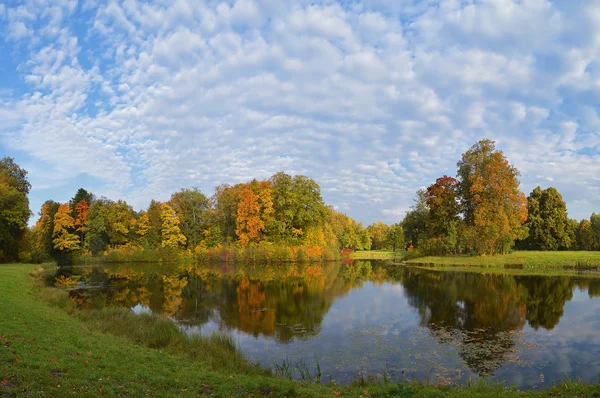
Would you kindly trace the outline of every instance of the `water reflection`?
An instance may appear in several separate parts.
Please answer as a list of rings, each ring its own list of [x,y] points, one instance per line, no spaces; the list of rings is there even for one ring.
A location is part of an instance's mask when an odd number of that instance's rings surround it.
[[[226,330],[240,339],[244,351],[263,364],[270,365],[276,356],[300,352],[309,357],[318,355],[335,379],[342,379],[359,371],[357,363],[368,371],[404,372],[410,370],[415,377],[432,377],[431,362],[437,363],[433,373],[458,382],[471,375],[486,376],[500,372],[503,378],[523,386],[532,386],[531,382],[519,381],[519,368],[530,367],[539,375],[540,352],[556,342],[543,331],[554,329],[564,316],[566,303],[572,300],[576,291],[587,292],[587,301],[600,296],[600,279],[581,277],[542,277],[434,271],[425,269],[407,268],[384,262],[357,261],[349,264],[300,265],[296,264],[264,267],[239,267],[147,266],[118,265],[107,268],[64,268],[48,278],[48,283],[70,289],[70,297],[82,308],[100,308],[106,306],[145,308],[153,312],[166,314],[188,330]],[[580,341],[590,349],[598,349],[594,342]],[[591,367],[600,372],[600,364],[592,360]],[[552,373],[553,365],[546,362],[547,372]],[[573,316],[583,307],[576,306]],[[427,329],[427,336],[418,333]],[[265,349],[274,349],[270,355]],[[574,327],[591,327],[583,324]]]

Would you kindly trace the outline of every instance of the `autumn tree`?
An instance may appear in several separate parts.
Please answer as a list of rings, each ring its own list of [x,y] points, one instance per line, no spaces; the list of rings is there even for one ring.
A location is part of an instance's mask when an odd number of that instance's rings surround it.
[[[598,243],[598,235],[594,229],[592,223],[588,220],[585,219],[580,221],[579,227],[577,231],[577,240],[579,249],[587,251],[598,250],[600,247]]]
[[[519,171],[509,163],[501,151],[496,150],[494,142],[488,139],[483,139],[474,145],[464,154],[458,164],[458,190],[461,208],[464,220],[468,226],[474,229],[477,239],[474,246],[478,254],[484,254],[505,253],[513,244],[516,239],[525,239],[527,230],[523,225],[527,218],[527,200],[523,192],[519,190]]]
[[[34,262],[38,263],[51,260],[57,253],[56,249],[54,249],[53,236],[54,218],[61,204],[51,200],[48,200],[43,204],[39,213],[40,217],[33,228],[32,235],[31,260]]]
[[[180,226],[180,221],[175,212],[169,205],[165,203],[162,206],[161,220],[162,218],[162,226],[161,230],[162,238],[161,246],[164,247],[177,248],[186,244],[186,238],[181,231]]]
[[[440,254],[446,254],[455,252],[458,240],[459,206],[457,198],[458,181],[454,178],[445,175],[437,179],[435,183],[429,186],[425,192],[425,201],[429,210],[429,215],[426,226],[427,232],[427,250],[433,253]]]
[[[533,250],[550,250],[567,249],[571,247],[572,243],[572,237],[570,233],[570,221],[567,214],[566,204],[563,200],[561,195],[555,188],[551,187],[544,190],[537,186],[531,193],[527,199],[528,216],[525,225],[529,233],[528,237],[524,240],[520,246],[526,249]]]
[[[82,244],[84,240],[84,228],[86,224],[88,216],[89,209],[90,207],[88,203],[85,199],[81,199],[75,206],[75,215],[74,223],[76,230],[80,235],[80,240]]]
[[[31,186],[27,179],[27,172],[16,164],[12,158],[6,157],[0,160],[0,262],[5,261],[14,261],[18,260],[19,254],[19,242],[24,236],[27,229],[27,225],[30,215],[28,196]]]
[[[258,242],[265,225],[260,216],[260,207],[259,199],[252,189],[247,188],[242,191],[238,207],[236,233],[242,246],[246,246],[251,242]]]
[[[371,248],[374,250],[383,250],[388,248],[388,240],[387,240],[390,229],[390,227],[381,221],[377,221],[379,222],[374,222],[366,228],[369,233],[371,238],[372,244]]]
[[[94,195],[83,188],[79,188],[73,198],[69,201],[69,205],[71,210],[71,215],[75,220],[77,217],[77,206],[81,201],[85,201],[89,207],[92,205],[94,200]]]
[[[61,252],[70,252],[78,249],[80,240],[78,236],[71,232],[75,229],[75,226],[73,218],[70,214],[71,210],[68,204],[62,204],[59,208],[54,218],[53,237],[54,248]]]

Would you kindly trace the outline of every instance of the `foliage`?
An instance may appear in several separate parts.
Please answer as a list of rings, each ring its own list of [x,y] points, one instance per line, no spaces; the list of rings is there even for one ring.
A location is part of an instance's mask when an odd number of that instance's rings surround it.
[[[551,250],[566,249],[571,248],[573,235],[570,232],[570,223],[567,215],[566,204],[557,190],[552,187],[543,190],[539,187],[536,187],[527,199],[528,217],[525,226],[528,230],[529,236],[519,245],[523,248],[534,250]]]
[[[78,236],[70,232],[75,229],[74,221],[70,214],[70,209],[68,204],[64,204],[59,207],[54,219],[53,238],[54,248],[61,252],[69,252],[78,249],[80,241]]]
[[[0,262],[7,261],[14,261],[18,260],[20,243],[26,234],[28,221],[30,216],[29,201],[27,196],[31,188],[31,186],[27,179],[27,172],[16,164],[12,158],[6,157],[0,160]]]
[[[426,203],[425,195],[426,191],[424,190],[418,190],[414,199],[414,203],[406,214],[402,222],[405,238],[405,242],[407,245],[417,247],[421,241],[425,238],[427,231],[427,226],[429,218],[429,210]]]
[[[161,233],[162,238],[161,247],[178,248],[176,247],[184,246],[186,242],[186,238],[179,227],[180,221],[175,212],[167,203],[162,205],[162,211],[161,215],[162,223]]]
[[[181,191],[174,193],[169,201],[169,204],[177,215],[180,221],[180,228],[186,239],[187,247],[194,248],[199,244],[203,237],[203,232],[208,228],[208,222],[209,200],[198,188],[191,189],[182,189]]]

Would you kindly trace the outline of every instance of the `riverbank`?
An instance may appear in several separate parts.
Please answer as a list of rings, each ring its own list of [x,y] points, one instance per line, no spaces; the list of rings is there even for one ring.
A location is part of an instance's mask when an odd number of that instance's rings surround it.
[[[364,251],[355,251],[350,254],[348,258],[355,260],[403,260],[408,252],[403,250],[403,251],[374,250],[366,250]]]
[[[201,356],[186,352],[180,345],[188,344],[174,334],[172,326],[159,317],[140,318],[125,311],[79,312],[67,306],[60,307],[62,290],[37,288],[27,274],[37,268],[36,265],[0,265],[0,301],[3,315],[0,319],[0,396],[61,396],[74,395],[101,396],[186,396],[209,395],[227,397],[267,396],[308,397],[334,396],[411,397],[489,397],[501,395],[512,397],[565,396],[593,396],[600,393],[600,386],[567,382],[543,392],[522,392],[506,389],[500,385],[478,384],[463,388],[424,386],[420,384],[366,383],[343,387],[306,382],[298,382],[270,375],[265,371],[254,367],[238,356],[239,352],[227,341],[205,341],[196,343]],[[139,321],[136,328],[125,327],[132,321]],[[114,323],[119,320],[121,327]]]
[[[600,268],[600,251],[516,251],[506,255],[484,256],[427,256],[406,260],[405,263],[410,265],[444,267],[474,267],[534,270],[534,269],[543,270],[557,269],[574,270],[591,270]]]

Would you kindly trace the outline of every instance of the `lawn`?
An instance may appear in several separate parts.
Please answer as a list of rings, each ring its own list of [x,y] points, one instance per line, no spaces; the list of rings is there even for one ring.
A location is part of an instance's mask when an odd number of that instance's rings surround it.
[[[515,251],[509,254],[492,256],[430,256],[422,257],[406,260],[406,264],[419,265],[444,266],[448,267],[465,266],[473,266],[491,268],[511,268],[534,269],[600,269],[600,251]]]
[[[203,350],[205,356],[184,352],[178,344],[185,344],[172,334],[172,329],[162,321],[154,319],[140,320],[134,330],[120,330],[117,324],[108,326],[109,320],[127,323],[132,318],[122,313],[113,314],[109,312],[78,314],[78,310],[48,304],[47,300],[57,303],[62,302],[50,292],[41,290],[27,274],[38,266],[13,264],[0,267],[0,396],[121,396],[134,397],[151,396],[160,397],[179,396],[254,397],[258,396],[289,397],[297,396],[306,397],[337,396],[360,397],[493,397],[501,395],[512,397],[600,396],[600,385],[588,385],[566,381],[547,391],[521,392],[501,386],[477,383],[473,386],[462,388],[424,386],[417,383],[397,384],[392,383],[358,384],[346,387],[326,386],[311,382],[298,382],[269,375],[264,371],[238,361],[228,364],[210,357],[216,353],[211,351],[212,341],[197,342],[196,350]],[[166,349],[149,348],[153,343]],[[178,343],[173,345],[164,343],[164,339]],[[235,349],[230,347],[231,355],[235,355]],[[218,355],[228,355],[217,349]]]

